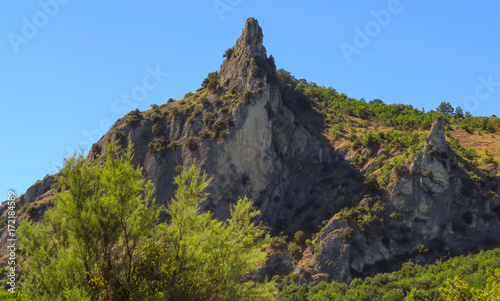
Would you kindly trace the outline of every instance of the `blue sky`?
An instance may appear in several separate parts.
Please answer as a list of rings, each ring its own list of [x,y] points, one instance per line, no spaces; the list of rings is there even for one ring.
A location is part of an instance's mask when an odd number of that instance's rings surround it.
[[[480,116],[500,115],[500,25],[498,19],[499,1],[428,1],[410,0],[358,1],[208,0],[186,1],[117,1],[25,0],[21,1],[3,1],[0,13],[0,103],[3,116],[0,120],[1,162],[0,193],[6,200],[8,190],[13,189],[19,195],[36,181],[56,172],[58,166],[80,146],[87,149],[105,133],[114,121],[133,109],[147,110],[153,104],[163,104],[170,98],[179,99],[188,92],[197,90],[209,72],[219,69],[224,51],[235,44],[248,17],[255,17],[263,29],[265,47],[274,57],[278,68],[284,68],[298,78],[304,78],[359,99],[381,99],[388,103],[403,103],[427,110],[434,109],[444,100]]]

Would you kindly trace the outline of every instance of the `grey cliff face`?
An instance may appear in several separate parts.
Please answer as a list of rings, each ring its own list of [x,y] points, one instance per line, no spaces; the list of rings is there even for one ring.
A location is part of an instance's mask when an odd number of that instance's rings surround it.
[[[500,206],[489,198],[481,194],[479,189],[470,180],[465,170],[473,167],[454,153],[446,144],[442,119],[438,118],[432,127],[422,153],[412,163],[407,174],[400,176],[399,181],[391,190],[384,206],[388,212],[395,212],[399,215],[397,219],[386,218],[384,224],[364,232],[356,231],[351,239],[347,239],[341,230],[349,226],[335,216],[325,228],[319,238],[320,243],[317,251],[319,255],[316,259],[306,256],[304,260],[314,261],[316,265],[308,270],[309,278],[303,280],[325,279],[348,282],[355,277],[368,276],[380,272],[392,271],[400,267],[402,263],[410,259],[418,263],[430,262],[446,254],[460,254],[468,252],[478,252],[484,248],[491,248],[499,244],[496,233],[500,232]],[[295,271],[299,273],[305,267],[299,263]]]

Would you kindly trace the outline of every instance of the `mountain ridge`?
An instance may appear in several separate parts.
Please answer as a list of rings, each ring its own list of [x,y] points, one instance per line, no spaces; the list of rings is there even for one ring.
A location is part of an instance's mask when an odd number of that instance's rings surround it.
[[[437,117],[408,144],[417,145],[412,156],[401,159],[390,167],[391,174],[384,189],[379,187],[384,175],[376,161],[391,162],[397,158],[388,146],[382,145],[381,135],[365,142],[353,137],[353,144],[360,140],[360,147],[347,146],[350,141],[345,129],[336,131],[336,126],[346,124],[358,130],[344,119],[332,120],[330,115],[322,113],[320,106],[327,102],[312,101],[296,88],[304,84],[283,71],[277,71],[272,56],[268,57],[263,42],[262,30],[254,18],[249,17],[235,46],[226,51],[220,70],[209,74],[195,93],[188,93],[182,100],[157,106],[145,112],[133,111],[118,120],[113,126],[92,148],[86,159],[91,160],[102,154],[102,147],[106,140],[119,141],[123,147],[132,141],[135,153],[134,163],[143,167],[144,176],[156,186],[157,203],[167,205],[175,189],[172,180],[180,166],[195,164],[214,179],[206,191],[211,194],[202,209],[212,211],[217,219],[229,218],[229,205],[241,196],[251,197],[261,212],[259,220],[269,227],[274,236],[284,231],[288,236],[303,230],[311,238],[309,245],[303,243],[298,254],[287,249],[279,251],[268,260],[268,267],[262,270],[261,278],[294,272],[301,281],[322,280],[348,282],[355,278],[396,269],[408,259],[423,263],[432,261],[448,252],[461,253],[500,245],[492,233],[500,233],[500,208],[493,194],[500,194],[497,175],[490,180],[475,166],[452,149],[446,135],[450,126],[445,116]],[[35,184],[16,200],[21,218],[39,219],[51,205],[56,177],[50,176]],[[371,165],[374,170],[375,181],[367,175]],[[472,182],[473,175],[480,178],[481,183]],[[1,241],[5,243],[7,230],[3,232]],[[487,189],[493,193],[490,197],[483,195]],[[6,209],[4,204],[0,209],[5,218]],[[169,217],[162,215],[162,221],[167,221]],[[318,233],[323,221],[327,221]]]

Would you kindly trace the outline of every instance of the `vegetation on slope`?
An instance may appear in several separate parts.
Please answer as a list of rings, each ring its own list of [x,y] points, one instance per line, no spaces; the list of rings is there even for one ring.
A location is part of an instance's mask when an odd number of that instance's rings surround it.
[[[500,294],[500,269],[500,248],[468,256],[460,256],[427,265],[418,265],[410,261],[404,264],[400,270],[390,273],[384,273],[362,279],[356,278],[349,284],[333,282],[329,283],[323,281],[299,284],[290,280],[291,276],[283,278],[279,281],[280,294],[277,300],[284,301],[301,301],[305,300],[316,301],[351,300],[355,301],[386,300],[434,300],[498,300],[487,298],[480,299],[482,292],[486,295],[491,294],[497,298]],[[487,285],[492,282],[497,286]],[[486,280],[491,277],[490,282]]]
[[[212,219],[209,213],[200,213],[199,206],[207,196],[202,192],[210,180],[192,168],[181,173],[175,180],[179,188],[167,211],[172,218],[168,224],[156,226],[159,209],[151,198],[153,187],[142,179],[140,169],[131,166],[131,148],[121,154],[117,144],[125,141],[125,127],[151,123],[152,138],[149,144],[149,151],[161,155],[178,147],[186,147],[193,151],[208,138],[216,139],[226,137],[233,122],[231,113],[239,103],[248,104],[257,91],[239,91],[220,82],[218,72],[212,72],[196,93],[188,93],[182,100],[157,106],[146,112],[133,111],[126,115],[122,125],[113,127],[116,142],[106,146],[105,157],[99,158],[99,149],[93,149],[93,163],[86,163],[81,155],[67,161],[57,181],[64,189],[56,195],[55,209],[47,211],[43,223],[24,223],[20,230],[24,254],[22,287],[24,296],[54,300],[66,298],[88,299],[155,298],[194,300],[207,300],[216,295],[219,300],[272,299],[276,292],[273,281],[258,285],[246,279],[265,260],[270,240],[263,227],[252,222],[252,218],[259,214],[246,199],[239,200],[232,210],[232,218],[225,222]],[[498,142],[485,144],[483,149],[472,148],[480,138],[499,137],[500,119],[495,117],[476,118],[444,102],[434,111],[425,112],[410,105],[384,103],[377,99],[368,102],[347,97],[331,87],[327,88],[295,78],[288,71],[278,70],[276,74],[284,101],[301,106],[308,105],[323,115],[326,135],[336,147],[344,148],[353,165],[363,172],[367,186],[373,188],[374,196],[366,196],[367,205],[343,209],[340,216],[350,221],[361,231],[383,221],[384,208],[379,194],[392,185],[402,173],[408,172],[408,165],[422,150],[428,131],[437,116],[444,116],[448,146],[475,168],[464,167],[473,181],[480,188],[485,178],[496,179],[499,171],[500,146]],[[459,296],[469,299],[495,289],[499,279],[498,270],[488,271],[487,267],[500,267],[500,248],[469,257],[458,257],[431,265],[421,266],[408,262],[398,271],[355,280],[348,284],[326,282],[303,284],[293,283],[288,276],[280,280],[280,300],[385,300],[418,299],[445,300]],[[203,129],[183,142],[166,140],[168,127],[179,120],[182,127],[198,121]],[[309,246],[314,244],[300,232],[287,250],[297,258],[303,244]],[[489,197],[498,201],[498,196],[491,191]],[[233,55],[226,52],[228,60]]]
[[[257,284],[247,279],[249,275],[265,262],[267,254],[264,250],[271,240],[263,226],[252,221],[260,212],[254,209],[249,199],[239,199],[231,209],[231,218],[224,222],[213,219],[210,213],[202,213],[198,207],[208,196],[203,191],[210,182],[206,175],[199,174],[194,166],[181,172],[175,179],[178,188],[166,211],[171,218],[167,224],[158,224],[158,216],[160,209],[152,198],[154,187],[142,177],[141,169],[132,165],[132,145],[122,152],[115,141],[105,145],[105,155],[90,163],[80,155],[67,160],[58,177],[61,192],[56,194],[55,207],[46,213],[41,223],[24,222],[19,229],[22,256],[21,269],[23,276],[19,285],[23,295],[30,300],[209,300],[271,300],[275,292],[274,282]]]
[[[325,136],[331,140],[333,145],[347,151],[346,158],[350,160],[354,166],[361,170],[365,177],[365,184],[376,191],[385,191],[396,183],[400,175],[409,172],[408,168],[411,163],[422,150],[431,126],[438,116],[444,116],[447,144],[466,161],[470,162],[476,169],[467,171],[474,183],[486,178],[493,180],[500,176],[500,117],[473,117],[468,111],[464,114],[460,106],[455,109],[447,102],[443,102],[437,109],[426,112],[415,108],[411,105],[397,104],[386,104],[380,99],[369,101],[353,99],[331,87],[326,88],[302,79],[297,79],[285,70],[281,69],[276,72],[284,102],[296,104],[305,108],[306,103],[322,114],[324,120]],[[473,147],[476,140],[489,135],[487,143],[480,143],[481,149]],[[490,191],[483,193],[497,200],[498,196]]]

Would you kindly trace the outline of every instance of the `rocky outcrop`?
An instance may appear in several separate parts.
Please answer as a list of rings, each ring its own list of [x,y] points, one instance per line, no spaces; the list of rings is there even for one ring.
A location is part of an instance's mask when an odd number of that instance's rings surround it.
[[[292,234],[300,229],[313,232],[322,221],[329,218],[340,209],[351,204],[364,189],[359,172],[344,159],[343,153],[335,151],[325,139],[313,129],[300,122],[295,105],[283,101],[275,77],[275,68],[273,60],[267,56],[265,48],[262,44],[263,38],[262,30],[254,18],[249,18],[246,23],[241,36],[232,49],[232,54],[225,59],[219,71],[220,87],[203,107],[201,114],[190,123],[184,117],[173,118],[167,122],[163,120],[143,120],[133,123],[125,123],[125,117],[117,121],[113,127],[92,149],[99,153],[106,139],[121,139],[123,146],[130,141],[134,144],[135,162],[143,167],[144,175],[154,183],[156,188],[157,203],[166,204],[171,198],[176,187],[172,184],[177,165],[187,166],[195,163],[214,179],[208,189],[210,196],[204,208],[212,211],[217,218],[226,219],[229,214],[229,204],[234,203],[239,197],[246,196],[253,199],[262,212],[260,219],[276,233],[283,231]],[[233,123],[228,129],[228,135],[223,139],[205,139],[195,150],[185,147],[170,149],[163,154],[151,151],[148,145],[158,135],[153,133],[153,127],[161,127],[161,137],[166,141],[177,141],[182,145],[187,139],[210,127],[202,121],[202,116],[210,112],[220,118],[231,117]],[[248,103],[240,103],[227,112],[220,112],[214,102],[214,97],[218,97],[232,89],[240,94],[247,90],[253,93]],[[303,114],[322,120],[322,116],[310,108],[301,109]],[[36,201],[38,196],[27,195],[20,198],[23,203]]]
[[[482,186],[473,184],[467,171],[474,167],[458,156],[447,146],[444,134],[443,120],[440,116],[433,125],[422,152],[410,165],[408,173],[400,175],[397,183],[391,188],[387,202],[383,204],[386,209],[383,224],[375,226],[363,233],[354,226],[334,217],[322,231],[318,239],[317,254],[315,260],[316,265],[308,269],[303,264],[299,264],[296,271],[299,275],[304,274],[304,269],[308,274],[328,275],[327,279],[348,282],[355,277],[362,277],[399,268],[402,263],[410,259],[418,263],[426,263],[447,254],[453,255],[474,252],[496,246],[500,243],[497,234],[500,230],[500,206],[483,192],[495,186],[484,177]],[[346,238],[345,232],[348,227],[355,228],[350,238]],[[303,261],[311,261],[311,257],[306,256]]]

